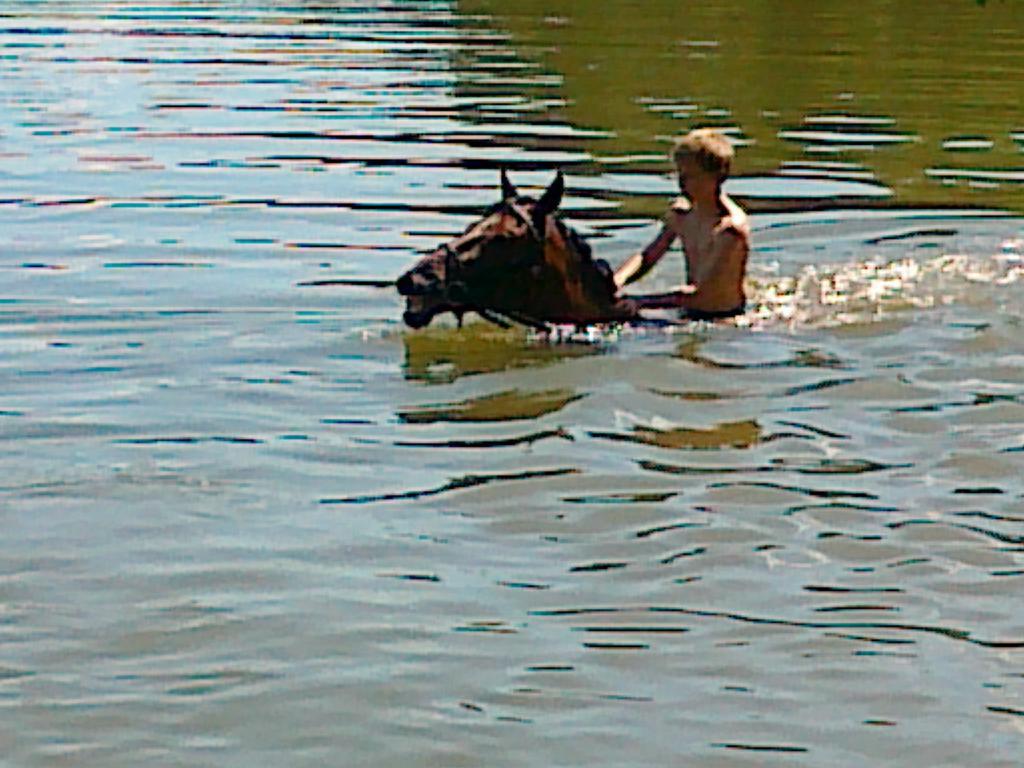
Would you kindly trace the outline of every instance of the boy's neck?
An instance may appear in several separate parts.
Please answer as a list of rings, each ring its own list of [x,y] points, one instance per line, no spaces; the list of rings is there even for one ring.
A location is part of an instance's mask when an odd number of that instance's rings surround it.
[[[721,194],[721,190],[717,188],[696,194],[691,197],[691,203],[695,212],[708,214],[713,213],[717,214],[720,208]]]

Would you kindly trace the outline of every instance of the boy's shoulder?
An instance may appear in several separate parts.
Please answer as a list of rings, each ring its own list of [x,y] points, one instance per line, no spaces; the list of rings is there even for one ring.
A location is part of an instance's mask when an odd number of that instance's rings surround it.
[[[722,194],[721,201],[723,212],[721,219],[715,229],[717,234],[731,233],[749,246],[750,236],[750,225],[747,213],[727,195]],[[665,216],[665,223],[678,233],[682,233],[682,226],[688,215],[693,209],[692,203],[685,197],[678,197],[671,203]]]
[[[669,206],[664,217],[664,223],[677,232],[681,231],[680,227],[687,215],[692,209],[692,205],[686,197],[677,197]]]
[[[750,238],[750,224],[748,214],[727,195],[723,194],[721,200],[725,213],[718,227],[718,231],[732,233],[745,243],[749,244]]]
[[[688,198],[681,196],[673,200],[668,209],[667,216],[684,216],[692,210],[692,205]]]

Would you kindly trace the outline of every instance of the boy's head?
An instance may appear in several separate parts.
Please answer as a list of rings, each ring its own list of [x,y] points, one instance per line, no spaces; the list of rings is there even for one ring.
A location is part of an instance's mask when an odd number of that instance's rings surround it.
[[[734,153],[732,146],[724,134],[718,130],[707,128],[693,130],[676,140],[672,153],[672,158],[677,168],[681,168],[687,158],[691,158],[700,169],[716,176],[720,182],[728,177]]]

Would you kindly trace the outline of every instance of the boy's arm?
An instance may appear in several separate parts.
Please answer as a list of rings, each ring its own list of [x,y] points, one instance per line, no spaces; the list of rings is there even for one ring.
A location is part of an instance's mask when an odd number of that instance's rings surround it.
[[[670,227],[665,226],[659,234],[642,252],[635,254],[626,260],[614,274],[614,281],[617,289],[642,278],[667,252],[677,235]]]

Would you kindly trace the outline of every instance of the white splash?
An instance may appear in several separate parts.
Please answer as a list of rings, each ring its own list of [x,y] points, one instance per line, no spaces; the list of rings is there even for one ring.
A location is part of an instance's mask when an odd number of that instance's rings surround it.
[[[753,278],[750,282],[751,309],[744,320],[750,325],[830,326],[877,320],[910,310],[931,308],[970,300],[981,285],[996,288],[1015,284],[1024,274],[1024,242],[1017,240],[1004,242],[1001,253],[986,257],[957,254],[949,254],[923,261],[905,258],[890,261],[870,260],[846,264],[807,266],[794,276]]]

